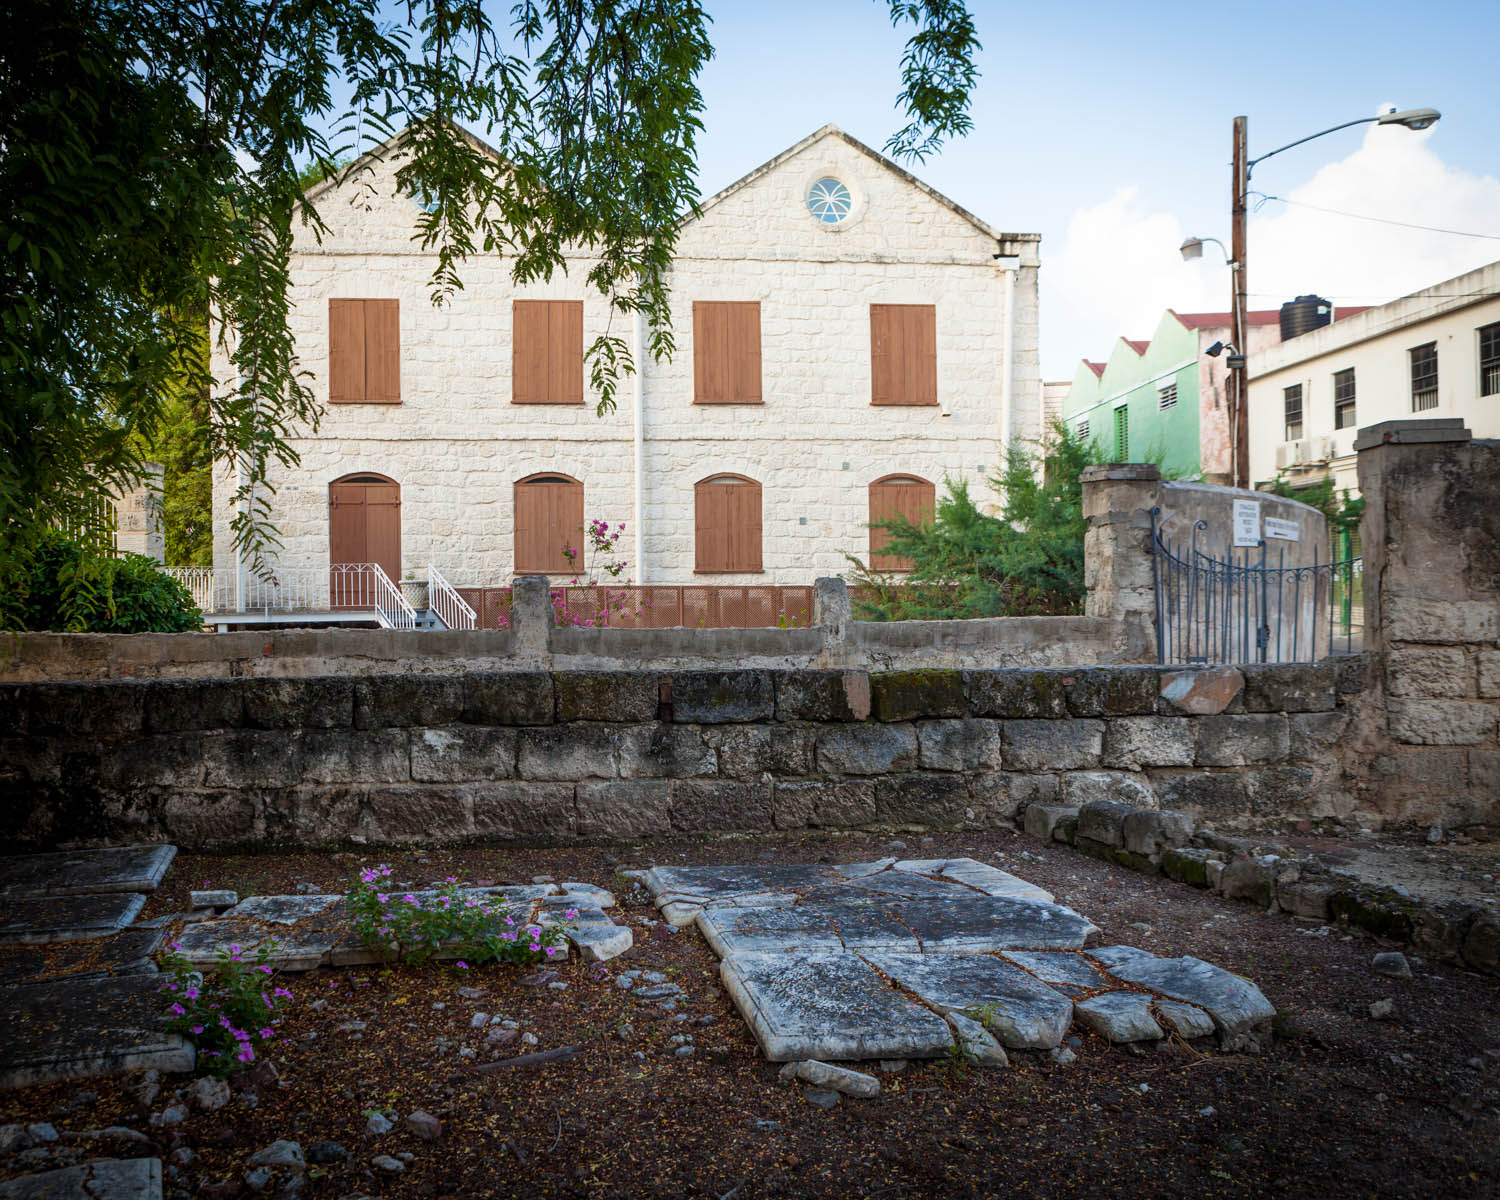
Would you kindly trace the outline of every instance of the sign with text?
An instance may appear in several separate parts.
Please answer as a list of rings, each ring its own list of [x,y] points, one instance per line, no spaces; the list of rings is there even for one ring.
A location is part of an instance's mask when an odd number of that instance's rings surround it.
[[[1233,505],[1233,545],[1237,547],[1253,547],[1261,542],[1260,521],[1260,502],[1247,500],[1234,500]]]
[[[1267,517],[1264,522],[1265,537],[1269,539],[1276,539],[1294,542],[1300,542],[1300,530],[1296,522]]]

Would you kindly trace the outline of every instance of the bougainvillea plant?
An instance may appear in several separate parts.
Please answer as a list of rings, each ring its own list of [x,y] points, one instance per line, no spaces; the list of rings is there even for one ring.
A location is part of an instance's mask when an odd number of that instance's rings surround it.
[[[180,944],[174,942],[160,961],[169,976],[161,988],[170,1000],[166,1028],[187,1038],[195,1046],[198,1071],[222,1077],[248,1068],[256,1062],[256,1047],[274,1038],[280,1019],[280,1007],[293,998],[289,990],[276,984],[274,971],[268,962],[274,944],[267,940],[251,955],[235,944],[219,951],[216,969],[202,973],[182,954]]]

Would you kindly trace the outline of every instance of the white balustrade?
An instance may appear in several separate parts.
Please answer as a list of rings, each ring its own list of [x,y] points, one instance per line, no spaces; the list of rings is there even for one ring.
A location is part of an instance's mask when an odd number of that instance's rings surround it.
[[[477,616],[474,610],[453,588],[434,564],[428,566],[429,607],[441,623],[449,629],[472,629],[477,627]]]
[[[373,605],[381,625],[387,628],[413,630],[417,628],[417,613],[378,564],[358,564],[368,569]]]

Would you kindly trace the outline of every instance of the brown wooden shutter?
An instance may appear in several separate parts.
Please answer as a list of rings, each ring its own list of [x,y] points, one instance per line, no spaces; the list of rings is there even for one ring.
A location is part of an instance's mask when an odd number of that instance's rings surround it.
[[[695,569],[696,573],[762,572],[761,486],[756,482],[735,476],[720,476],[698,483],[695,488]]]
[[[400,372],[400,336],[399,301],[395,299],[366,299],[364,304],[365,348],[365,402],[370,403],[397,404],[401,403]]]
[[[513,302],[512,402],[518,404],[554,404],[581,405],[583,401],[583,305],[581,301],[517,301]]]
[[[937,405],[937,379],[935,306],[871,304],[870,308],[872,405]]]
[[[330,487],[330,560],[334,565],[369,561],[366,555],[366,542],[365,489],[361,484],[334,484]]]
[[[889,477],[869,484],[869,520],[871,524],[901,516],[914,525],[928,525],[933,522],[935,513],[935,487],[929,482],[913,477]],[[889,531],[871,527],[869,543],[870,563],[872,569],[889,571],[910,570],[914,563],[908,558],[880,553],[890,539]]]
[[[584,487],[576,481],[549,476],[517,482],[514,491],[514,532],[515,574],[542,573],[564,580],[583,570]],[[577,554],[571,564],[562,550],[570,545]]]
[[[362,403],[366,397],[366,337],[364,301],[356,299],[331,299],[329,305],[329,402],[333,404]]]
[[[693,304],[694,369],[694,404],[762,404],[760,312],[759,302],[726,302],[698,301]]]
[[[401,579],[401,532],[399,487],[393,484],[363,484],[365,490],[366,548],[367,561],[378,564],[393,582]]]
[[[513,301],[512,356],[512,404],[544,404],[548,402],[548,311],[544,301]]]

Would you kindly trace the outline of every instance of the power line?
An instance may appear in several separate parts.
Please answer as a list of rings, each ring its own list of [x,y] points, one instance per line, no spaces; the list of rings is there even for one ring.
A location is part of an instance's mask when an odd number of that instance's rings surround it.
[[[1458,236],[1500,241],[1500,235],[1479,233],[1429,226],[1362,214],[1357,214],[1284,198],[1263,193],[1253,193],[1260,196],[1263,202],[1275,201],[1291,206],[1299,207],[1348,218],[1423,231]]]
[[[1476,292],[1448,293],[1422,293],[1421,299],[1474,298],[1494,298],[1500,295],[1498,291],[1480,291]],[[1323,299],[1342,302],[1363,302],[1368,297],[1332,296],[1322,296]],[[1272,298],[1284,295],[1286,293],[1247,293],[1247,296],[1258,298]],[[1373,300],[1377,305],[1392,302],[1389,298]],[[1411,294],[1407,294],[1395,299],[1408,299]]]

